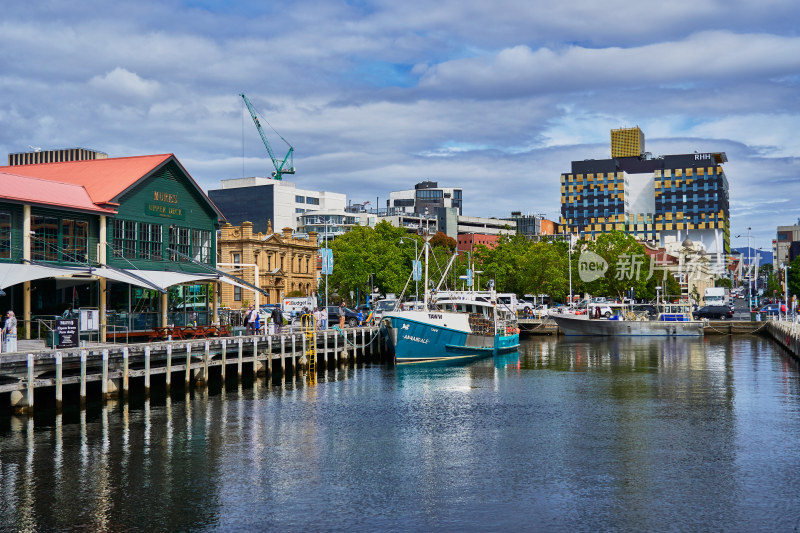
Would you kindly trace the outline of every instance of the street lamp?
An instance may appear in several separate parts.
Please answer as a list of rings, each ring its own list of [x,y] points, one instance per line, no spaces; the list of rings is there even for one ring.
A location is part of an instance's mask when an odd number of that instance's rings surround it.
[[[752,270],[748,276],[748,309],[752,310],[753,306],[752,297]],[[750,235],[751,227],[748,227],[747,239],[748,247],[748,269],[752,269],[752,268],[751,259]],[[734,237],[739,238],[744,235],[737,235]]]

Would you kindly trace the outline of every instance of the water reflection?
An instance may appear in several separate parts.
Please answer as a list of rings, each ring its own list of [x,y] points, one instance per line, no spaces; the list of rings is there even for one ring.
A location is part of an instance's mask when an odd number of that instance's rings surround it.
[[[222,386],[142,396],[46,418],[11,418],[0,426],[0,529],[27,530],[207,529],[236,530],[518,530],[526,527],[562,530],[651,530],[663,528],[765,530],[791,529],[798,522],[792,490],[800,485],[800,472],[787,448],[800,437],[800,391],[797,367],[767,341],[758,338],[720,339],[531,339],[516,353],[461,366],[365,366],[324,369],[315,385],[291,376],[240,382],[232,379]]]

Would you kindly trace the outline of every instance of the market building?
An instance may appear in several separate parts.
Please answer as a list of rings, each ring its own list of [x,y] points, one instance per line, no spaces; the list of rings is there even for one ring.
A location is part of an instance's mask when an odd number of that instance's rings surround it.
[[[285,226],[280,233],[273,232],[271,221],[267,221],[267,233],[253,232],[254,224],[246,220],[240,227],[225,223],[221,229],[218,243],[219,249],[219,269],[228,269],[239,278],[262,289],[261,293],[244,286],[223,286],[221,290],[220,306],[238,310],[249,304],[258,305],[280,303],[284,296],[298,291],[307,297],[313,295],[317,292],[318,260],[318,241],[316,232],[310,230],[306,239],[294,236],[291,228]]]
[[[96,334],[102,340],[164,325],[209,324],[216,321],[216,300],[218,282],[243,284],[216,269],[216,234],[222,215],[173,154],[162,154],[120,158],[92,157],[82,160],[0,167],[0,177],[5,185],[0,192],[0,287],[6,295],[0,296],[0,308],[15,310],[21,327],[20,338],[29,338],[47,322],[69,310],[96,309],[100,318]]]

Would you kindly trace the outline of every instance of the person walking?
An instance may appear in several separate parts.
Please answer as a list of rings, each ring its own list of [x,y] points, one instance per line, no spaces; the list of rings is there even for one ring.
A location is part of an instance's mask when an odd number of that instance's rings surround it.
[[[363,311],[359,309],[357,314],[357,318],[359,327],[362,327],[363,325]]]
[[[328,314],[327,307],[324,307],[321,311],[321,328],[322,330],[326,330],[328,326],[327,327],[328,319]]]
[[[255,312],[254,307],[252,304],[245,315],[244,320],[247,334],[254,335],[255,320],[257,315]]]
[[[345,326],[346,314],[346,309],[343,301],[340,305],[339,310],[339,328],[343,330]]]
[[[279,307],[275,307],[272,312],[272,319],[274,323],[275,334],[281,334],[281,328],[283,324],[283,318],[282,313]]]
[[[5,344],[4,351],[8,353],[17,351],[17,320],[13,311],[8,310],[6,320],[2,330]]]
[[[254,328],[254,334],[258,335],[260,332],[261,327],[260,320],[259,312],[257,311],[253,311],[253,315],[255,316],[253,330]]]

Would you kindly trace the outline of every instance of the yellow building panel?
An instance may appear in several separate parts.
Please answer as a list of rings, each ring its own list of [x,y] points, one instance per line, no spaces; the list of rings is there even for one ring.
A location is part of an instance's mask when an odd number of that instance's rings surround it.
[[[672,183],[672,180],[666,180],[664,185],[666,188],[670,188]]]
[[[656,231],[662,231],[663,229],[664,224],[662,223],[657,223],[656,226]]]

